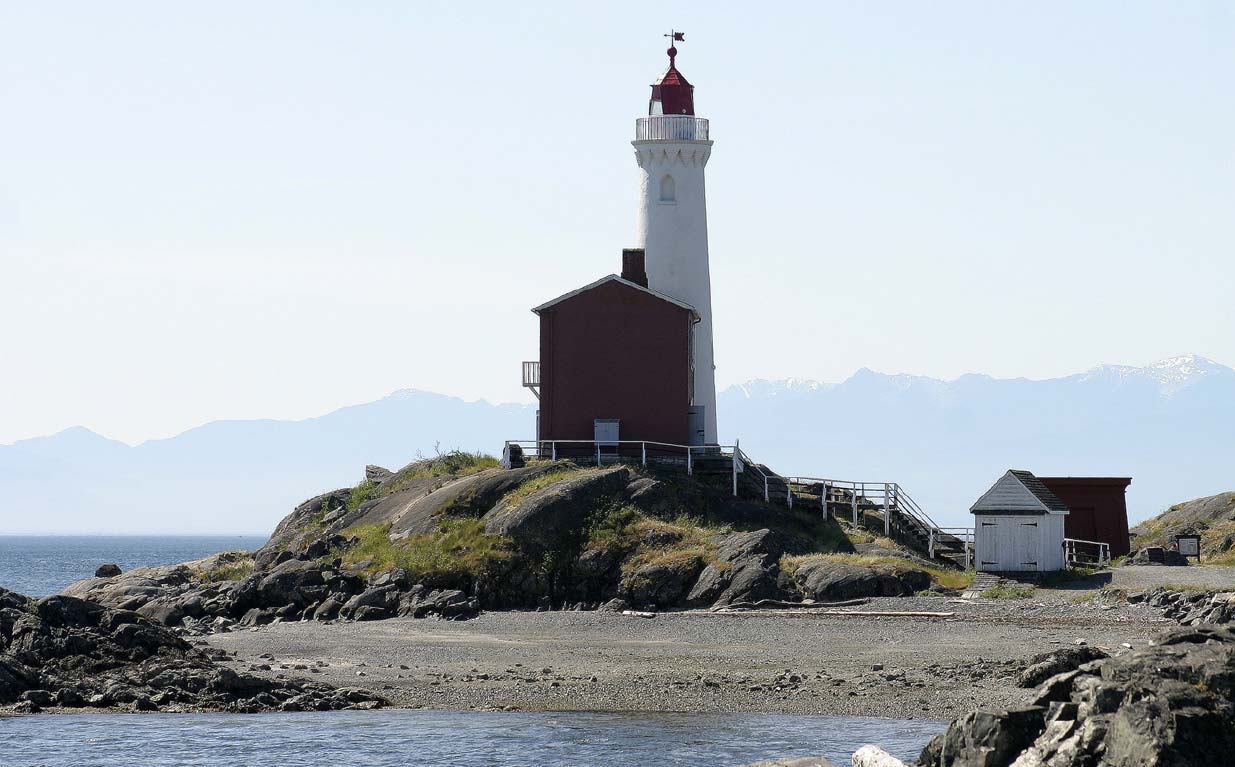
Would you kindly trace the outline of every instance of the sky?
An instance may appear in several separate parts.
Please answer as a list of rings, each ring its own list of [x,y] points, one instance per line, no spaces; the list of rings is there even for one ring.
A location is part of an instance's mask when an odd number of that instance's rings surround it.
[[[678,59],[716,142],[707,171],[717,373],[720,386],[757,378],[844,379],[860,367],[949,378],[968,372],[1044,379],[1108,363],[1141,364],[1184,352],[1235,365],[1235,5],[1226,2],[950,3],[416,3],[0,3],[0,444],[80,425],[132,444],[221,418],[303,418],[410,387],[499,402],[533,400],[520,386],[520,362],[538,355],[534,306],[620,268],[620,249],[634,244],[637,171],[629,143],[652,81],[666,66],[664,32],[686,30]]]

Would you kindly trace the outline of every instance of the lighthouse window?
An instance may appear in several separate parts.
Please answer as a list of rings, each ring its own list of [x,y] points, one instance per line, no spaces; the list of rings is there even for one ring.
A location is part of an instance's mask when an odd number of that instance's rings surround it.
[[[675,201],[675,183],[672,176],[666,175],[660,180],[660,191],[659,198],[660,202],[671,202]]]

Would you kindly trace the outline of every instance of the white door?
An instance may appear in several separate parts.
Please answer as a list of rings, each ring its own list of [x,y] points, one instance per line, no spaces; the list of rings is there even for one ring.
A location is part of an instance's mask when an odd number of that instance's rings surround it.
[[[1041,537],[1041,523],[1035,519],[1031,521],[1020,521],[1016,532],[1018,560],[1016,570],[1035,571],[1042,569],[1039,560],[1039,544]]]
[[[975,542],[976,566],[977,571],[1000,571],[998,523],[997,518],[982,516],[976,516]]]

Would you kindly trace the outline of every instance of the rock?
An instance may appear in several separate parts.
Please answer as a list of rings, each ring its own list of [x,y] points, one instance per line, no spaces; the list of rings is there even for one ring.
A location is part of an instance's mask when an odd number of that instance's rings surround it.
[[[263,679],[216,665],[209,657],[168,630],[137,613],[118,610],[69,596],[57,595],[35,601],[0,588],[0,705],[21,702],[25,709],[90,706],[104,708],[129,707],[142,711],[178,705],[202,709],[238,711],[274,710],[293,697],[309,702],[315,711],[383,704],[383,700],[367,693],[339,698],[340,693],[325,685]]]
[[[644,606],[666,607],[675,605],[684,598],[705,565],[699,557],[690,557],[682,559],[672,558],[661,561],[656,561],[638,568],[623,580],[621,588],[633,604]]]
[[[394,472],[382,467],[374,465],[366,465],[364,473],[364,481],[376,483],[380,483],[394,476]]]
[[[903,762],[877,746],[871,745],[865,745],[855,751],[851,758],[851,767],[907,767]]]
[[[998,712],[974,711],[953,722],[945,733],[932,739],[919,757],[921,767],[1002,767],[1008,765],[1032,743],[1044,726],[1045,709],[1037,706]]]
[[[647,515],[655,517],[666,517],[673,514],[679,507],[678,500],[670,487],[665,483],[658,480],[646,477],[641,477],[633,480],[627,485],[626,492],[629,502],[636,508]]]
[[[356,609],[352,616],[355,621],[383,620],[392,617],[393,613],[383,607],[369,606],[365,605]]]
[[[603,604],[599,609],[602,611],[607,612],[620,613],[626,610],[630,609],[630,605],[625,599],[619,598],[614,598]]]
[[[95,576],[97,578],[110,578],[118,576],[122,574],[121,568],[117,564],[111,563],[101,565],[96,569]]]
[[[1123,566],[1135,565],[1189,566],[1189,560],[1177,551],[1160,547],[1152,547],[1143,548],[1130,554],[1123,562]]]
[[[807,559],[799,565],[793,576],[800,591],[805,597],[819,601],[840,601],[854,598],[880,596],[909,596],[929,586],[930,578],[925,572],[908,568],[879,565],[868,567],[859,566],[827,558]]]
[[[561,542],[575,533],[586,523],[588,515],[581,510],[596,508],[605,497],[617,497],[622,494],[629,480],[629,470],[624,467],[615,467],[566,479],[533,493],[514,504],[504,502],[484,515],[485,529],[488,534],[509,536],[527,556],[539,556],[554,548]]]
[[[778,585],[779,567],[777,563],[784,550],[778,535],[767,529],[750,532],[739,532],[713,538],[716,545],[715,561],[705,567],[686,598],[689,603],[723,606],[735,603],[784,596]]]
[[[460,590],[434,590],[421,597],[417,597],[400,610],[401,614],[406,614],[416,618],[422,618],[434,615],[448,619],[459,620],[473,617],[479,613],[479,607],[476,599],[468,596]]]
[[[993,765],[1109,765],[1123,767],[1160,767],[1167,765],[1214,764],[1235,749],[1235,633],[1228,628],[1206,627],[1180,627],[1157,638],[1152,646],[1093,661],[1048,679],[1036,689],[1033,707],[1019,712],[974,712],[953,722],[946,733],[933,739],[919,758],[923,767],[989,767]]]
[[[1040,654],[1030,659],[1030,665],[1018,676],[1018,686],[1025,688],[1035,687],[1055,675],[1074,670],[1092,661],[1109,657],[1107,653],[1095,647],[1079,646],[1070,648],[1064,648]]]

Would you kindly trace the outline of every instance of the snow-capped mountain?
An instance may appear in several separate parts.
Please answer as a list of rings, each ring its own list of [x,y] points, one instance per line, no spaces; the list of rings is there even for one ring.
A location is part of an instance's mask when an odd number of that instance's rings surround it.
[[[787,475],[898,482],[942,525],[969,525],[968,505],[1007,468],[1026,468],[1042,475],[1130,475],[1129,508],[1134,521],[1155,514],[1172,503],[1235,488],[1235,370],[1197,356],[1183,356],[1142,367],[1108,365],[1070,376],[1046,380],[998,379],[972,373],[948,382],[914,375],[887,375],[864,368],[837,384],[798,379],[749,381],[721,392],[718,406],[722,442],[740,438],[744,452]],[[499,451],[504,439],[533,436],[535,405],[491,405],[410,389],[304,421],[218,421],[175,436],[130,447],[80,428],[0,447],[0,532],[267,532],[296,503],[322,490],[356,483],[366,462],[396,467],[436,448]]]

